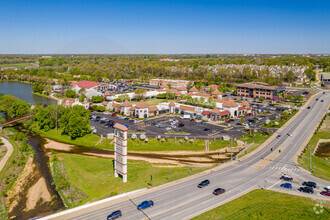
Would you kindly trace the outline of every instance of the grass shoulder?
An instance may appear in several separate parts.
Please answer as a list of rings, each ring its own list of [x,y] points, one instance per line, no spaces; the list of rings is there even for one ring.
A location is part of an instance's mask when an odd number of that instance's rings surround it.
[[[165,164],[157,164],[155,165],[147,162],[139,161],[128,161],[128,182],[123,183],[121,178],[114,178],[113,160],[109,159],[95,158],[84,156],[69,154],[64,154],[60,153],[58,157],[60,161],[63,161],[68,180],[72,184],[80,190],[87,196],[78,203],[80,204],[98,200],[103,198],[130,191],[149,187],[150,185],[157,186],[172,181],[209,169],[206,167],[178,167]],[[152,180],[151,182],[150,175],[152,175]]]
[[[313,209],[317,202],[313,199],[297,196],[266,190],[258,189],[252,191],[245,195],[232,201],[213,209],[194,218],[194,220],[205,219],[330,219],[330,213],[324,210],[323,213],[318,214],[317,215]],[[330,202],[323,203],[324,208],[329,209],[330,207]]]

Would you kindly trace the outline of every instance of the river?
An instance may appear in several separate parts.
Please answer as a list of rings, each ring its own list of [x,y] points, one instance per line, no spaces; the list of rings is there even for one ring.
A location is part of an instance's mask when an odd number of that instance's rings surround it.
[[[6,81],[0,81],[0,93],[2,93],[5,95],[9,94],[14,96],[22,100],[32,104],[40,103],[44,105],[55,104],[56,104],[56,101],[41,96],[35,95],[30,92],[32,92],[33,84],[29,84],[20,82]]]

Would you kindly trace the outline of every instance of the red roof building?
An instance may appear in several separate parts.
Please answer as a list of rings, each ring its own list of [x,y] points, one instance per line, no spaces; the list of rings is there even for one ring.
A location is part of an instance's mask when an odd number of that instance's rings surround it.
[[[78,82],[76,85],[82,88],[89,89],[94,87],[100,84],[99,82],[95,82],[83,80],[83,81]]]
[[[230,112],[227,110],[220,112],[220,116],[230,115]]]

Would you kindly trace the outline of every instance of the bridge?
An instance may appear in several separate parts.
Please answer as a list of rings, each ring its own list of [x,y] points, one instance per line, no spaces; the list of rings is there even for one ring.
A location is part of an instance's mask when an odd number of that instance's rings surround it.
[[[0,125],[0,130],[2,130],[4,126],[20,121],[31,117],[34,115],[31,114],[27,114],[29,115],[26,115],[12,119],[1,124]]]

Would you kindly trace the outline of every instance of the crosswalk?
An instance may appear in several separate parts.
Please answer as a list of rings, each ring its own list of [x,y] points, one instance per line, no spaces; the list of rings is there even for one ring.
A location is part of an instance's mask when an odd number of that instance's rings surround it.
[[[284,171],[282,172],[287,171],[298,172],[296,173],[300,172],[300,169],[295,167],[291,167],[287,168],[288,167],[275,166],[271,166],[273,167],[262,167],[262,169],[266,169],[273,170]]]

